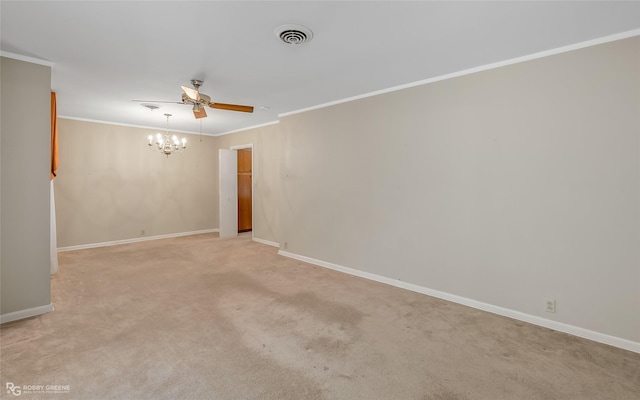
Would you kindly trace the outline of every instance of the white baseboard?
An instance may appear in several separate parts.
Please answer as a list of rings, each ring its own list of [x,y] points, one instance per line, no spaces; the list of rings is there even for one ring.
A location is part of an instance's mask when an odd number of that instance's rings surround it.
[[[267,240],[254,237],[252,240],[263,244],[275,247],[279,247],[280,245],[279,243]]]
[[[505,308],[447,293],[375,274],[370,273],[292,253],[287,251],[279,250],[277,254],[290,258],[352,275],[416,292],[449,301],[492,313],[577,336],[634,352],[640,354],[640,343],[563,323]]]
[[[129,239],[106,242],[60,247],[56,250],[59,252],[69,251],[93,248],[140,242],[154,240],[186,236],[209,233],[219,232],[219,229],[215,228],[216,229],[210,229],[195,231],[177,233],[151,236],[147,236]]]
[[[4,323],[14,321],[31,317],[51,312],[55,309],[52,304],[48,304],[48,305],[36,307],[28,309],[22,310],[0,315],[0,323]]]

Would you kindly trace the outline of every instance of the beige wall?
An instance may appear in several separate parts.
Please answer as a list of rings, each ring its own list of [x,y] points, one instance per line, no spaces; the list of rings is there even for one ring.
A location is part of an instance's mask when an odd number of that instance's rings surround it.
[[[253,179],[254,183],[253,190],[253,236],[257,238],[273,242],[279,242],[279,217],[278,213],[279,189],[279,160],[280,156],[279,135],[279,124],[273,124],[228,135],[216,137],[217,147],[221,149],[229,149],[233,146],[248,144],[253,144]],[[216,189],[218,186],[218,179],[216,175]],[[216,161],[218,156],[216,151]]]
[[[139,238],[143,229],[146,236],[181,233],[218,228],[218,149],[249,143],[254,145],[254,237],[277,242],[279,229],[278,208],[278,124],[270,125],[220,137],[186,135],[189,147],[184,154],[172,155],[168,159],[156,151],[150,151],[145,144],[150,131],[146,129],[65,119],[59,119],[60,163],[55,185],[58,247],[77,246]]]
[[[60,161],[55,186],[58,246],[63,247],[139,238],[143,229],[148,236],[197,231],[217,228],[217,161],[212,155],[216,153],[214,138],[203,136],[201,143],[199,135],[184,135],[188,141],[188,148],[185,153],[172,155],[167,158],[157,150],[151,151],[147,145],[147,136],[155,131],[146,129],[65,119],[59,119],[59,143]]]
[[[0,67],[1,80],[0,85],[1,97],[0,180],[1,184],[0,207],[0,254],[0,300],[3,319],[12,313],[26,312],[22,317],[33,313],[25,310],[41,309],[50,306],[50,184],[49,180],[50,162],[50,107],[51,71],[49,67],[2,57]]]
[[[282,185],[280,208],[281,242],[287,242],[290,252],[379,275],[640,343],[640,162],[640,37],[606,44],[280,118]],[[557,299],[557,314],[544,313],[545,298]]]

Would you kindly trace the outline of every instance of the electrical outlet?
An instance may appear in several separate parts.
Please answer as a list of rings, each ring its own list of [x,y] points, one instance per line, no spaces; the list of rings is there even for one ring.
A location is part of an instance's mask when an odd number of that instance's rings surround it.
[[[288,242],[283,242],[283,249],[286,250],[288,249]]]
[[[141,236],[145,236],[146,233],[144,229],[142,229],[140,234]]]
[[[551,313],[555,313],[556,311],[556,303],[555,299],[546,299],[545,302],[545,311]]]

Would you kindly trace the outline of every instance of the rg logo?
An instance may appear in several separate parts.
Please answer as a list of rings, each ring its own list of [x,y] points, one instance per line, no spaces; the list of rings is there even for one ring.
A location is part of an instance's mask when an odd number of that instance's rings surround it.
[[[11,393],[15,396],[20,396],[21,394],[21,387],[19,386],[14,385],[12,382],[7,382],[6,385],[6,389],[7,393]]]

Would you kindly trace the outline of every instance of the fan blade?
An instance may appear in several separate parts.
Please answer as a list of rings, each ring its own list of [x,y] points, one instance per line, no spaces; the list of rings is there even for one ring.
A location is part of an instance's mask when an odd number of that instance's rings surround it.
[[[196,90],[188,87],[182,86],[181,87],[182,89],[185,94],[190,98],[196,101],[198,101],[200,98],[199,92]]]
[[[197,110],[193,110],[194,115],[196,119],[206,118],[207,116],[206,112],[204,107]]]
[[[238,105],[221,103],[210,103],[209,105],[211,108],[218,109],[226,110],[243,112],[252,113],[254,108],[253,106]]]

